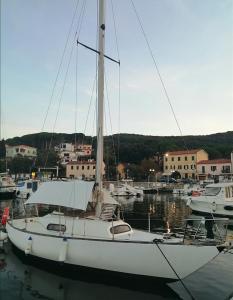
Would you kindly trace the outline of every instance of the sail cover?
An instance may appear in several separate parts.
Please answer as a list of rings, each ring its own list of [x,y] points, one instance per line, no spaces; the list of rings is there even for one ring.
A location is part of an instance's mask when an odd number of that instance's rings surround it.
[[[83,181],[79,180],[75,180],[71,181],[55,181],[45,182],[41,184],[36,192],[32,194],[25,204],[40,204],[55,205],[67,207],[75,209],[86,210],[87,205],[89,201],[92,201],[92,193],[94,182]]]

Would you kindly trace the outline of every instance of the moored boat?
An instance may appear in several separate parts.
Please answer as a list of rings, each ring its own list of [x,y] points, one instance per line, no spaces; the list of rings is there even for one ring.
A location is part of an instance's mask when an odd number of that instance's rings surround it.
[[[194,211],[201,213],[205,213],[215,215],[233,217],[233,182],[219,182],[221,183],[210,184],[205,187],[205,192],[190,196],[187,201],[187,205]]]

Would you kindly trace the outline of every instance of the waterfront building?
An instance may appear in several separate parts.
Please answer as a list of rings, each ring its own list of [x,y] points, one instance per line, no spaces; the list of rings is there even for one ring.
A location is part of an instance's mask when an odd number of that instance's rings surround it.
[[[86,179],[93,179],[95,178],[95,174],[96,164],[95,160],[91,159],[90,159],[86,161],[83,160],[70,162],[66,164],[66,177],[69,178],[76,178],[81,179],[79,178]],[[105,172],[104,168],[103,167],[102,173],[104,176]]]
[[[83,157],[90,156],[92,152],[92,145],[88,145],[78,144],[76,147],[74,144],[70,143],[62,143],[60,144],[54,148],[56,152],[58,152],[61,164],[65,165],[66,164],[70,162],[73,162],[78,160],[78,157]]]
[[[6,150],[6,159],[12,159],[16,157],[23,157],[32,158],[32,159],[37,157],[37,148],[25,145],[23,145],[11,146],[6,144],[5,146]]]
[[[165,153],[163,159],[163,170],[165,175],[170,176],[171,176],[173,172],[177,172],[180,174],[181,178],[189,178],[196,179],[197,177],[197,164],[199,161],[208,160],[208,154],[205,150],[201,149],[192,149],[190,150],[170,151]]]
[[[226,176],[232,172],[231,160],[229,159],[216,159],[214,160],[204,160],[200,161],[197,163],[197,167],[198,179],[200,180],[204,180],[210,178],[217,178],[220,176]]]

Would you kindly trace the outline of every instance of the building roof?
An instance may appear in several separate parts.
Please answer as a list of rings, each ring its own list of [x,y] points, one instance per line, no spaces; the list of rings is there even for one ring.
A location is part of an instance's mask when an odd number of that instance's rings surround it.
[[[218,164],[231,163],[231,160],[229,159],[217,159],[213,160],[204,160],[200,161],[197,163],[198,165],[203,164]]]
[[[24,147],[36,149],[38,148],[34,147],[22,144],[18,145],[14,145],[14,146],[6,144],[5,146],[8,147],[13,147],[11,148],[20,147]]]
[[[73,165],[88,164],[92,164],[93,165],[97,163],[94,161],[71,161],[66,164],[68,165]]]
[[[172,155],[176,155],[191,154],[195,154],[200,151],[206,151],[202,149],[192,149],[188,150],[184,150],[174,151],[169,151],[164,154]]]

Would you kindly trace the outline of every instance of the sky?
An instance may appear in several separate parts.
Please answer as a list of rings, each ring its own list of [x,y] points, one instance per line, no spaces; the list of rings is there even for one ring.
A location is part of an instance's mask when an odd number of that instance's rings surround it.
[[[96,53],[76,45],[77,32],[80,41],[96,49],[96,0],[1,0],[1,138],[8,138],[42,131],[71,133],[82,132],[88,135],[95,135],[95,97]],[[193,135],[208,134],[233,130],[233,0],[133,0],[155,60],[163,80],[177,120],[183,135]],[[158,76],[146,42],[130,0],[106,0],[106,55],[118,59],[119,48],[120,67],[116,63],[105,60],[105,134],[122,133],[130,133],[160,136],[180,135],[180,132]],[[79,22],[83,6],[85,7],[82,22]]]

